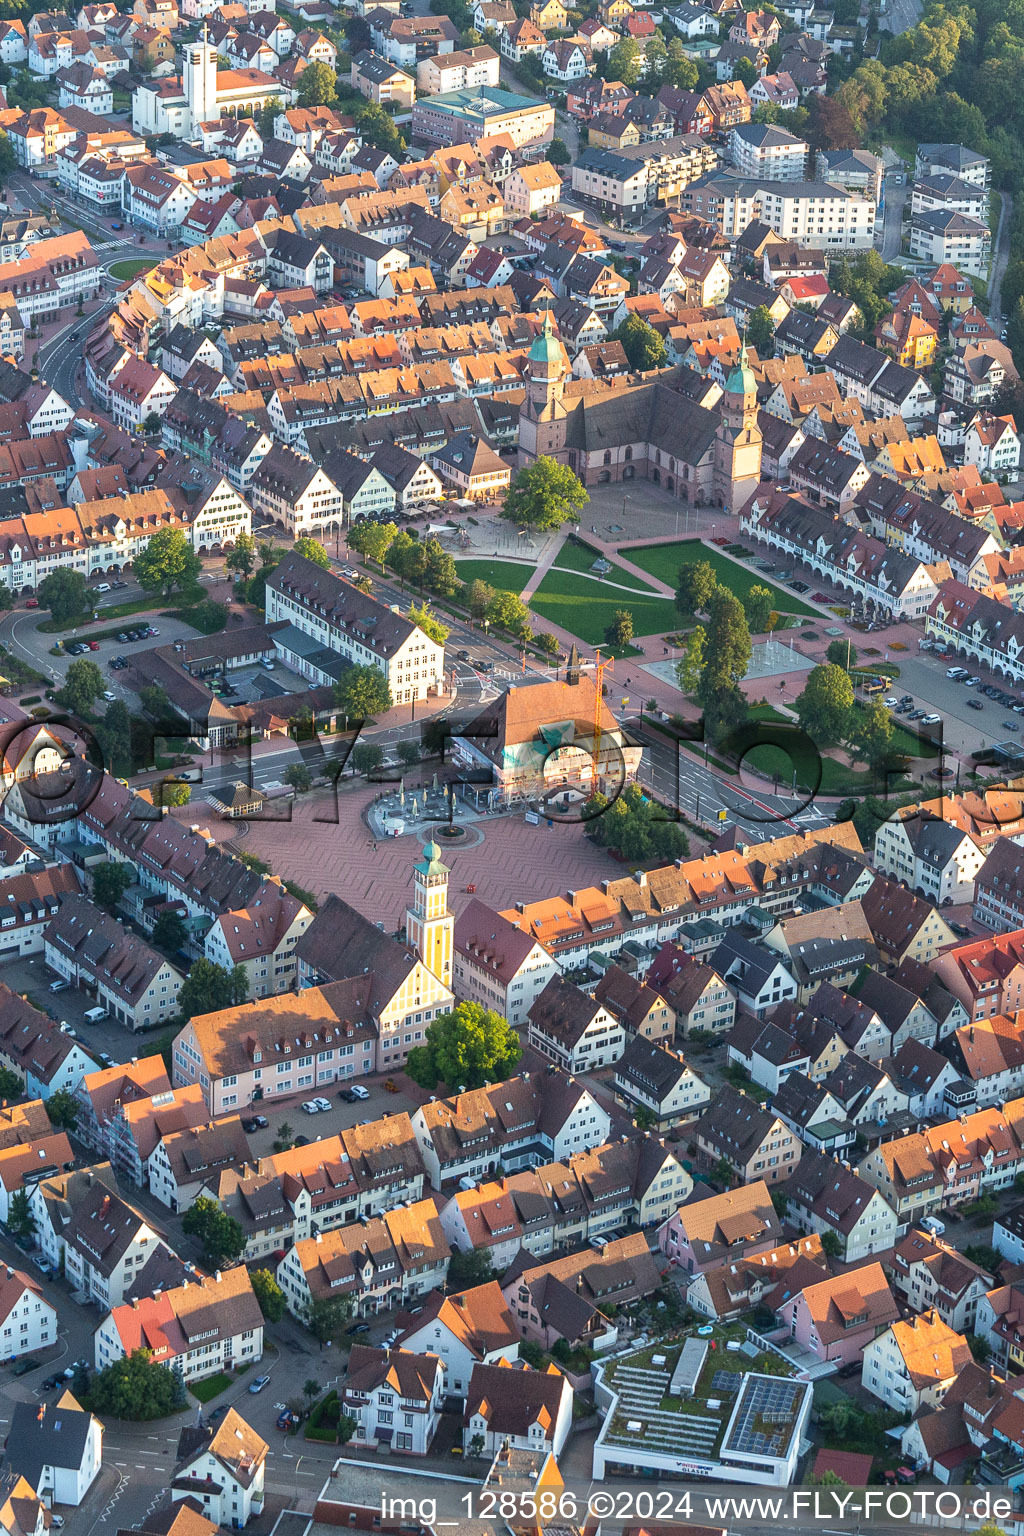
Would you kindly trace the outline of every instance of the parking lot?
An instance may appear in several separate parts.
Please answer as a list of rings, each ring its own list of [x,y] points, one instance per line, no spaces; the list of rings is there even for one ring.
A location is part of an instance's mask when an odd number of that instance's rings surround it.
[[[401,1112],[413,1113],[429,1096],[399,1074],[394,1080],[398,1092],[389,1092],[384,1087],[385,1078],[373,1077],[360,1082],[368,1090],[369,1098],[365,1101],[349,1103],[339,1098],[340,1085],[320,1085],[320,1093],[330,1101],[331,1108],[325,1112],[307,1114],[301,1107],[303,1100],[297,1097],[281,1104],[261,1103],[240,1112],[244,1120],[258,1114],[269,1120],[267,1127],[248,1133],[251,1154],[254,1159],[270,1155],[275,1141],[303,1139],[309,1144],[335,1136],[342,1130]],[[290,1128],[290,1134],[282,1138],[280,1133],[283,1126]]]

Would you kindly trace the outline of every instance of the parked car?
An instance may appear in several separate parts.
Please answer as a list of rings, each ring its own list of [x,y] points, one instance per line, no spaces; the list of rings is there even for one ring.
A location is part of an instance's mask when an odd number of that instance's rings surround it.
[[[349,1091],[353,1100],[358,1101],[367,1100],[370,1096],[369,1090],[364,1086],[360,1084],[355,1084],[350,1087]]]
[[[286,1432],[293,1427],[297,1427],[301,1422],[300,1416],[286,1409],[278,1415],[276,1422],[276,1428],[280,1431]]]
[[[100,642],[97,640],[92,640],[88,642],[88,648],[92,651],[98,651],[100,648]]]
[[[968,707],[974,710],[982,710],[984,707],[981,701],[977,699],[970,699],[966,701]]]
[[[302,1102],[301,1107],[302,1111],[309,1115],[315,1115],[321,1112],[321,1108],[320,1103],[316,1101],[311,1100]]]
[[[13,1374],[17,1377],[23,1376],[40,1367],[41,1362],[30,1356],[20,1359],[14,1367]]]
[[[363,1335],[370,1331],[369,1324],[362,1322],[358,1322],[346,1328],[346,1335],[351,1336]]]
[[[260,1393],[269,1384],[271,1379],[269,1375],[261,1375],[251,1382],[248,1388],[249,1393],[254,1395]]]
[[[38,599],[31,597],[26,600],[25,607],[31,609],[35,609],[39,607]]]
[[[330,1102],[327,1098],[318,1096],[312,1102],[316,1105],[320,1112],[324,1112],[329,1111],[332,1107]]]
[[[267,1128],[269,1124],[268,1118],[258,1113],[257,1115],[246,1118],[242,1123],[245,1130],[249,1131]]]

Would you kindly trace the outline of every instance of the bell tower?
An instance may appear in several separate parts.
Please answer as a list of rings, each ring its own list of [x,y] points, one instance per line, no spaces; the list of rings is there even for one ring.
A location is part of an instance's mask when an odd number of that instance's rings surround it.
[[[527,363],[526,394],[520,417],[518,442],[520,463],[525,465],[542,456],[548,456],[565,463],[567,420],[563,397],[565,380],[570,371],[568,360],[564,347],[556,335],[551,312],[546,311],[540,332],[531,346]]]
[[[199,124],[219,117],[217,102],[217,49],[210,41],[205,20],[199,38],[194,42],[186,45],[183,52],[182,85],[189,115],[188,135],[193,138],[197,133]]]
[[[762,435],[757,423],[757,396],[756,379],[748,363],[747,350],[744,340],[737,366],[729,375],[719,406],[721,420],[715,434],[713,484],[713,496],[727,511],[738,511],[757,487],[761,477]]]
[[[449,870],[441,860],[441,848],[432,841],[424,846],[422,859],[414,865],[414,887],[412,903],[406,910],[406,938],[428,970],[449,988],[452,980],[453,954],[453,917],[448,907],[448,884]]]

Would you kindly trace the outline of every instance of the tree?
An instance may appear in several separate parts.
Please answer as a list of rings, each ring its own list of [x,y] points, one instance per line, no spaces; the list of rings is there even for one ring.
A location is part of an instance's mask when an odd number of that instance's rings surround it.
[[[166,809],[184,806],[189,803],[191,796],[191,787],[189,783],[168,776],[155,784],[152,791],[154,805]]]
[[[197,582],[202,569],[200,560],[193,550],[183,530],[167,528],[156,533],[134,559],[134,574],[143,590],[159,592],[166,597],[176,589],[181,589]]]
[[[356,773],[367,775],[379,768],[383,760],[383,749],[375,743],[361,743],[353,748],[351,755],[352,764]]]
[[[676,674],[678,685],[682,692],[688,695],[694,695],[698,686],[705,662],[707,639],[707,631],[700,626],[690,632],[685,643],[682,657],[676,662]]]
[[[858,147],[859,137],[849,110],[835,97],[812,95],[808,103],[807,137],[813,148],[823,150],[849,149]]]
[[[151,1350],[138,1348],[130,1356],[120,1358],[104,1369],[94,1374],[89,1385],[89,1403],[94,1412],[131,1421],[150,1420],[164,1416],[186,1405],[185,1393],[181,1375],[164,1365],[153,1363]]]
[[[606,639],[610,645],[620,647],[629,646],[634,638],[634,622],[632,612],[623,608],[614,611],[612,619],[606,630]]]
[[[421,629],[429,638],[442,645],[446,642],[451,632],[450,626],[439,620],[426,603],[422,603],[418,607],[414,605],[409,608],[407,616],[410,621]]]
[[[79,1103],[70,1091],[62,1089],[51,1094],[45,1102],[45,1107],[51,1123],[56,1130],[74,1131],[77,1125],[79,1113]]]
[[[202,1246],[204,1260],[213,1268],[220,1268],[237,1260],[245,1248],[246,1239],[240,1223],[221,1208],[216,1200],[199,1195],[182,1217],[182,1228],[185,1233],[196,1238]]]
[[[596,793],[587,801],[584,810],[588,833],[593,841],[616,852],[629,862],[642,862],[654,857],[667,861],[683,856],[688,852],[688,841],[679,824],[665,816],[660,807],[644,793],[639,785],[627,785],[611,803],[602,793]]]
[[[605,73],[605,80],[617,80],[628,86],[634,86],[640,77],[640,51],[638,43],[633,38],[624,38],[609,51]]]
[[[324,569],[330,568],[330,559],[322,543],[310,537],[303,537],[295,540],[294,552]]]
[[[474,579],[464,590],[464,602],[472,618],[478,620],[484,617],[494,596],[494,589],[485,582],[479,579]]]
[[[832,1228],[826,1228],[821,1234],[821,1247],[827,1257],[832,1258],[841,1256],[843,1245],[839,1236]]]
[[[7,133],[0,130],[0,177],[5,177],[14,170],[17,164],[16,158]]]
[[[101,722],[97,725],[95,733],[103,754],[106,765],[113,770],[116,765],[126,765],[130,763],[131,751],[131,717],[125,703],[120,700],[113,700],[108,706]]]
[[[774,323],[768,307],[762,304],[757,306],[749,317],[747,328],[747,342],[763,357],[769,355],[774,348]]]
[[[347,1414],[341,1414],[337,1422],[337,1443],[344,1446],[351,1440],[359,1426],[355,1417]]]
[[[321,1346],[336,1341],[343,1336],[345,1328],[352,1311],[352,1303],[349,1297],[316,1298],[310,1306],[307,1319],[309,1327]]]
[[[703,679],[697,697],[703,708],[705,739],[715,747],[725,741],[746,722],[749,714],[749,704],[739,685],[730,681],[705,689]],[[707,678],[708,666],[703,677]]]
[[[461,584],[457,565],[453,555],[442,546],[435,536],[424,541],[423,548],[426,563],[425,576],[426,585],[443,597],[452,597]]]
[[[829,643],[826,652],[826,660],[833,665],[839,666],[848,671],[856,664],[857,652],[850,642],[837,639]]]
[[[26,1186],[18,1189],[10,1196],[6,1223],[9,1231],[14,1237],[26,1240],[32,1237],[37,1229],[30,1202],[30,1191]]]
[[[844,668],[831,663],[814,667],[807,676],[804,688],[795,701],[798,723],[819,747],[829,748],[842,740],[847,729],[854,700],[854,688]]]
[[[707,612],[718,585],[715,569],[709,561],[704,560],[682,565],[678,573],[675,603],[680,612],[687,616],[700,612]]]
[[[230,970],[203,957],[194,961],[180,991],[178,999],[182,1015],[186,1019],[236,1006],[245,1001],[248,990],[247,977],[239,965]]]
[[[574,471],[551,458],[542,455],[519,471],[506,494],[501,516],[517,524],[541,531],[557,528],[568,522],[576,521],[578,512],[590,501],[588,494]]]
[[[772,590],[764,585],[754,584],[743,599],[742,604],[746,616],[749,629],[752,633],[761,634],[768,630],[774,603]]]
[[[166,691],[158,685],[143,687],[139,693],[140,702],[147,715],[157,722],[169,721],[175,717]]]
[[[419,763],[421,758],[421,753],[419,743],[412,739],[399,741],[396,748],[398,756],[404,765],[411,767]]]
[[[96,866],[93,871],[93,881],[92,896],[96,904],[111,914],[115,913],[125,892],[135,879],[134,867],[129,864],[107,860]]]
[[[424,1087],[433,1088],[440,1079],[451,1088],[476,1088],[487,1082],[498,1082],[509,1076],[522,1054],[522,1048],[517,1034],[503,1016],[474,1002],[461,1002],[452,1010],[441,1015],[427,1028],[424,1045],[410,1052],[406,1068],[407,1074]]]
[[[6,583],[0,582],[0,611],[6,611],[10,609],[14,606],[15,596],[10,586]]]
[[[734,65],[733,78],[741,82],[748,89],[758,77],[758,72],[754,62],[745,56],[737,59]]]
[[[686,55],[682,39],[673,36],[667,43],[666,59],[662,68],[662,83],[683,90],[694,90],[698,84],[699,72],[696,63]]]
[[[170,954],[177,954],[183,947],[187,938],[187,927],[178,913],[170,909],[165,909],[157,918],[153,928],[152,939],[154,946]]]
[[[324,62],[314,62],[307,65],[298,80],[298,104],[302,107],[332,106],[337,100],[337,74]]]
[[[289,765],[284,774],[284,782],[295,789],[297,793],[306,793],[312,788],[312,775],[304,763]]]
[[[452,1250],[444,1288],[450,1292],[456,1292],[487,1283],[496,1276],[490,1254],[487,1249],[477,1248],[466,1251]]]
[[[873,700],[864,706],[850,711],[847,739],[852,752],[857,759],[867,762],[871,768],[877,770],[885,767],[892,755],[893,721],[889,713],[879,700]]]
[[[6,1067],[0,1067],[0,1100],[7,1101],[19,1098],[24,1093],[24,1081],[16,1072]]]
[[[88,712],[95,700],[101,696],[105,688],[104,677],[96,663],[83,657],[71,662],[66,672],[64,684],[57,694],[58,701],[74,714],[84,714]]]
[[[369,102],[355,116],[355,132],[363,141],[401,161],[407,144],[397,129],[391,116],[380,106],[373,102]]]
[[[303,1386],[303,1393],[307,1401],[307,1405],[311,1406],[313,1401],[321,1390],[318,1381],[311,1377],[306,1379]]]
[[[364,561],[373,560],[383,572],[386,555],[399,530],[394,522],[380,523],[372,521],[355,524],[349,531],[347,537],[348,546],[362,556]]]
[[[63,624],[71,621],[87,610],[90,605],[86,580],[80,573],[65,569],[59,569],[46,576],[37,589],[38,601],[42,607],[48,609],[55,624]]]
[[[286,1302],[284,1294],[271,1270],[265,1268],[254,1271],[250,1277],[253,1290],[260,1305],[263,1316],[268,1322],[275,1323],[280,1321],[286,1309]]]
[[[556,167],[570,164],[572,158],[564,140],[556,136],[549,143],[545,158]]]
[[[336,686],[335,694],[337,705],[344,715],[351,718],[366,719],[389,711],[393,706],[392,696],[385,674],[374,666],[357,664],[348,668]]]
[[[393,540],[388,551],[387,563],[401,577],[403,588],[407,580],[417,584],[421,583],[426,571],[426,556],[420,541],[402,529]]]
[[[612,334],[612,338],[622,344],[629,366],[633,371],[642,372],[664,367],[667,360],[667,346],[659,332],[638,314],[632,314],[618,326]]]
[[[487,618],[491,623],[513,635],[522,635],[529,625],[530,613],[526,604],[514,593],[500,590],[494,592],[487,609]]]
[[[257,544],[255,538],[249,533],[241,532],[236,536],[233,548],[228,553],[225,558],[225,565],[228,570],[235,572],[243,578],[248,578],[254,569],[257,557]]]
[[[711,1172],[713,1183],[722,1185],[726,1190],[731,1189],[734,1177],[733,1167],[728,1158],[722,1155]]]
[[[732,592],[723,587],[717,587],[708,604],[708,641],[705,665],[697,695],[698,700],[705,709],[712,705],[715,697],[729,687],[738,688],[744,677],[751,658],[750,634],[742,605]]]

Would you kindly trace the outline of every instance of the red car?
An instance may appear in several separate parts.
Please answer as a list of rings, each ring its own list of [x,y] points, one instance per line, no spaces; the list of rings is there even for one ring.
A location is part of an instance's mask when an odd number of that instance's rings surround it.
[[[97,640],[89,641],[89,646],[90,650],[95,651],[100,649],[100,644]]]
[[[26,600],[25,608],[34,609],[39,607],[39,603],[37,599],[33,597]]]

